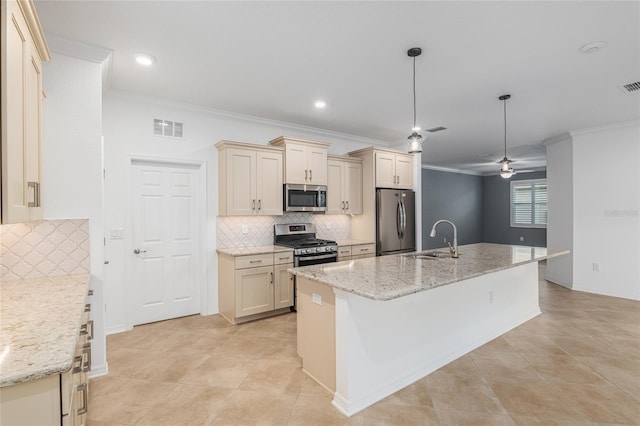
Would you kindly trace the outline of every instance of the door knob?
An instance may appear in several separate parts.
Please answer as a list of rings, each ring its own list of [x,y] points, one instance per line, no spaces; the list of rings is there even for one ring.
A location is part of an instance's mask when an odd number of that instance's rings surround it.
[[[138,248],[136,248],[133,250],[134,254],[146,253],[146,250],[141,250]]]

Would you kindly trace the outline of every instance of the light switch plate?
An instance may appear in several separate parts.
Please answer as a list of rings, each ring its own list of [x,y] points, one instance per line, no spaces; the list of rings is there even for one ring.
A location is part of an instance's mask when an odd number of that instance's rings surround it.
[[[120,240],[124,239],[125,233],[124,229],[120,228],[113,228],[111,229],[110,238],[113,240]]]
[[[319,295],[315,293],[312,293],[312,302],[318,305],[322,305],[322,297]]]

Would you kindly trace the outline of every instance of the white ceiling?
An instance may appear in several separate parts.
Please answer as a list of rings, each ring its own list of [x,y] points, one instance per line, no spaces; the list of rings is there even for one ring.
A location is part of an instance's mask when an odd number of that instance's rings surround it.
[[[480,172],[492,172],[503,155],[503,107],[497,96],[509,92],[513,98],[507,103],[508,155],[518,161],[513,166],[521,170],[545,165],[544,149],[539,142],[567,131],[605,125],[640,118],[640,93],[625,94],[618,85],[640,81],[640,2],[599,1],[458,2],[340,1],[257,2],[177,1],[42,1],[35,1],[45,34],[113,50],[109,87],[113,88],[364,137],[402,149],[412,126],[412,61],[405,52],[412,47],[421,47],[424,53],[416,60],[417,122],[424,129],[442,125],[449,130],[432,134],[423,145],[422,162],[434,166]],[[142,51],[157,57],[157,64],[145,69],[134,63],[133,56]],[[580,47],[593,41],[605,41],[608,45],[593,54],[580,53]],[[328,105],[323,111],[312,107],[315,99],[324,99]]]

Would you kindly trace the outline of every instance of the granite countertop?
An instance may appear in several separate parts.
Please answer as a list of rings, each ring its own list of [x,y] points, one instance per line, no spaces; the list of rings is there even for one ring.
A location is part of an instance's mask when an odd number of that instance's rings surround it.
[[[454,259],[449,257],[436,259],[415,259],[406,255],[392,255],[333,263],[314,265],[287,269],[293,274],[374,300],[388,300],[506,269],[517,266],[569,253],[569,251],[551,251],[543,247],[534,247],[483,243],[459,246],[460,258]],[[448,253],[448,249],[437,249]]]
[[[267,246],[244,247],[228,248],[218,248],[216,252],[220,253],[236,257],[236,256],[253,255],[274,253],[289,252],[293,252],[293,249],[288,247],[273,245],[269,245]]]
[[[90,274],[79,274],[4,282],[0,284],[0,388],[61,373],[71,368],[79,334],[89,284]]]
[[[375,242],[374,241],[362,240],[355,240],[350,239],[346,240],[340,240],[336,241],[339,247],[340,246],[351,246],[358,245],[375,244]]]

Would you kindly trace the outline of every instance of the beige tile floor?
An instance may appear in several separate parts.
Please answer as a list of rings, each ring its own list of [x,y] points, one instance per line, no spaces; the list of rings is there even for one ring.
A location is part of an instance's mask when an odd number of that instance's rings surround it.
[[[347,419],[331,406],[331,396],[301,371],[301,362],[296,353],[296,315],[290,314],[233,327],[219,316],[193,316],[136,327],[132,331],[109,336],[107,342],[110,374],[90,381],[89,425],[367,425],[640,425],[640,302],[571,291],[542,280],[540,286],[541,315],[472,352],[354,416]]]

